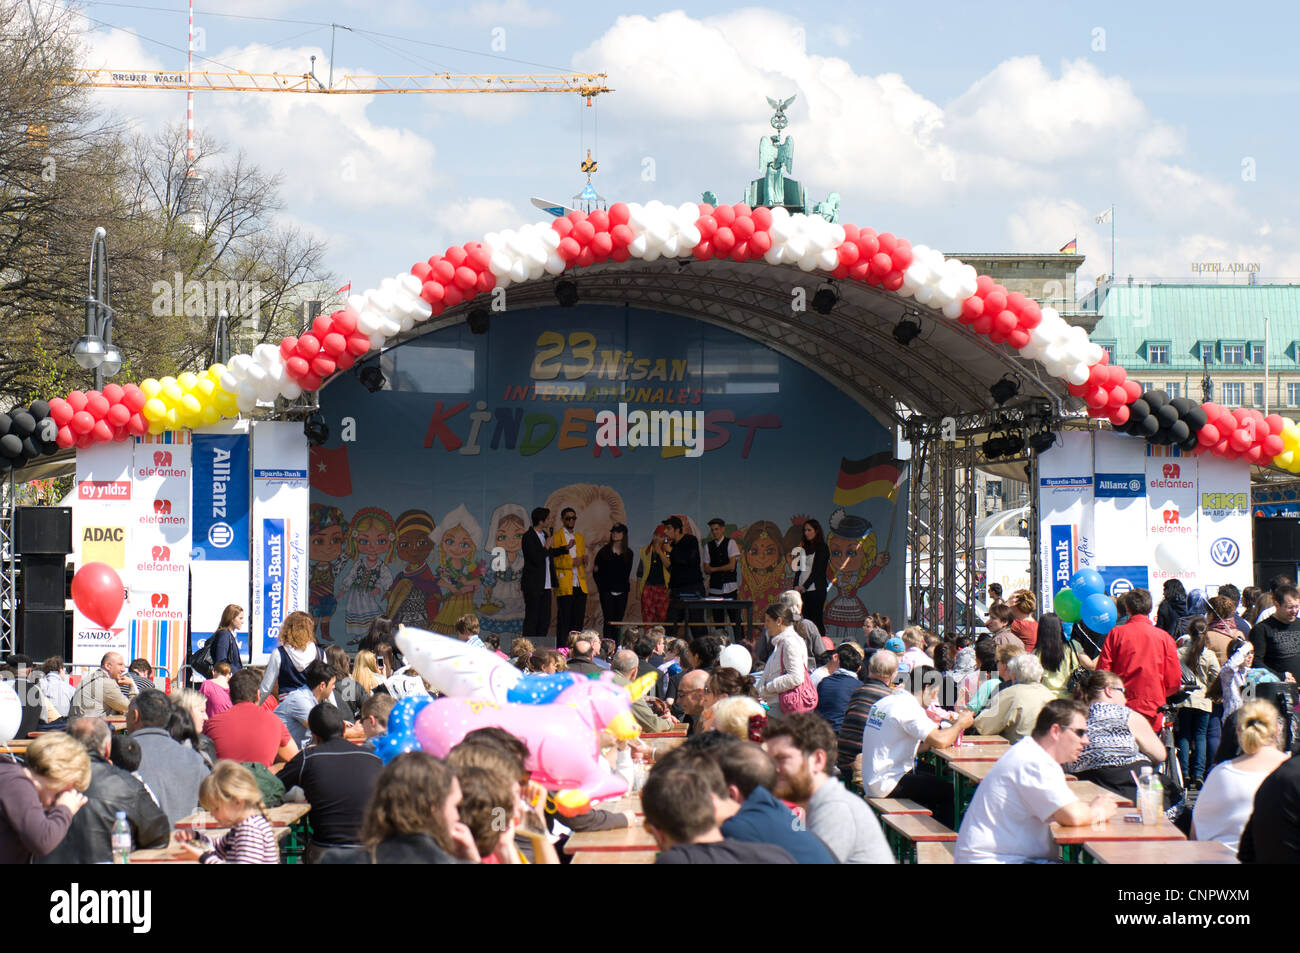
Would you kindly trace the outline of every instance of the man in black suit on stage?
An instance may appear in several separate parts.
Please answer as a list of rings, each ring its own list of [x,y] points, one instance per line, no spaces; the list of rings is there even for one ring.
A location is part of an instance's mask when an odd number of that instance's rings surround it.
[[[561,547],[554,549],[550,547],[550,510],[544,507],[537,507],[531,512],[532,530],[524,534],[522,545],[524,563],[521,584],[525,605],[525,614],[522,634],[524,638],[546,638],[550,625],[552,590],[554,586],[552,556],[567,553],[567,548]]]
[[[662,521],[669,548],[669,558],[670,600],[666,624],[669,633],[676,635],[678,631],[678,623],[684,621],[688,623],[686,636],[688,640],[694,636],[691,623],[703,620],[703,612],[688,612],[682,604],[682,599],[701,599],[705,593],[698,538],[686,531],[682,520],[674,515]]]

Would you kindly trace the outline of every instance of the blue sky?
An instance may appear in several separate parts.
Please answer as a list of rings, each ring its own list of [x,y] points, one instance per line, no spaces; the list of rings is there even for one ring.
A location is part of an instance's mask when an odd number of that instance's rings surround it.
[[[601,162],[596,188],[612,200],[696,201],[704,188],[736,202],[757,171],[757,139],[770,131],[765,96],[798,94],[788,129],[796,141],[795,173],[813,200],[841,193],[841,220],[888,230],[946,251],[1052,251],[1075,235],[1089,260],[1079,273],[1081,291],[1109,266],[1109,227],[1094,224],[1093,215],[1116,204],[1118,274],[1191,278],[1190,262],[1259,262],[1264,276],[1300,276],[1292,161],[1297,135],[1289,120],[1300,79],[1287,69],[1296,15],[1280,5],[1127,4],[801,4],[797,17],[776,6],[634,4],[605,6],[541,0],[493,0],[446,9],[413,0],[383,3],[228,0],[221,12],[304,23],[212,16],[213,0],[198,0],[196,18],[212,61],[253,71],[305,72],[313,52],[325,77],[331,22],[359,28],[338,32],[335,73],[508,72],[581,69],[608,72],[614,90],[590,110],[566,95],[338,97],[200,93],[196,109],[199,127],[285,177],[286,220],[319,233],[330,244],[329,267],[365,287],[451,244],[542,217],[529,206],[530,195],[567,199],[583,186],[578,164],[588,146]],[[183,67],[186,7],[170,0],[141,0],[140,6],[88,2],[86,66]],[[102,91],[99,100],[144,131],[184,119],[184,93]],[[125,31],[169,42],[170,50]]]

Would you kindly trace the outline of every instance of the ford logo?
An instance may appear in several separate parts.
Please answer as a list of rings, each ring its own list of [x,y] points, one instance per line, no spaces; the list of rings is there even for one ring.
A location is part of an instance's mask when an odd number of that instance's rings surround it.
[[[1225,567],[1231,566],[1237,562],[1240,554],[1239,547],[1233,539],[1225,537],[1216,540],[1211,544],[1210,555],[1213,562],[1220,566]]]

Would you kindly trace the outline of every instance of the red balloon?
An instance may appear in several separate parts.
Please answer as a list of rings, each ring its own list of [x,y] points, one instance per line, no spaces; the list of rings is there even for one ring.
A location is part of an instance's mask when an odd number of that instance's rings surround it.
[[[895,249],[891,256],[894,269],[900,271],[905,271],[912,263],[915,258],[910,245],[905,246],[901,244]]]
[[[696,222],[696,226],[700,231],[703,240],[710,240],[717,230],[720,225],[714,216],[710,214],[706,214],[701,216]]]
[[[102,420],[107,413],[111,403],[99,391],[92,391],[87,394],[87,401],[86,410],[97,420]]]
[[[307,360],[300,356],[296,355],[286,361],[286,370],[294,379],[299,381],[310,372],[310,366]]]
[[[94,445],[94,439],[90,432],[77,436],[75,445],[76,445],[78,449],[87,449]]]
[[[457,268],[464,264],[468,256],[467,250],[461,246],[453,246],[448,248],[444,255],[445,260],[451,264],[453,268]]]
[[[859,246],[859,259],[869,259],[881,251],[878,239],[874,232],[869,229],[865,229],[859,235],[855,243]]]
[[[618,225],[627,224],[630,220],[630,210],[627,204],[622,202],[616,202],[608,209],[609,222],[613,225]]]
[[[445,259],[437,261],[433,268],[433,279],[444,286],[452,282],[455,273],[456,265]]]
[[[1031,330],[1041,324],[1042,315],[1040,306],[1034,300],[1027,300],[1020,312],[1020,326],[1027,330]]]
[[[630,253],[627,247],[623,246],[624,247],[616,247],[610,256],[611,260],[621,263],[627,261],[630,257]]]
[[[741,241],[736,244],[732,250],[730,257],[733,261],[742,262],[747,261],[749,256],[749,249],[748,242]]]
[[[336,359],[337,370],[342,371],[349,370],[355,363],[356,357],[346,350]]]
[[[1022,328],[1017,328],[1008,335],[1008,343],[1017,350],[1024,348],[1029,344],[1030,338],[1030,333]]]
[[[467,291],[475,286],[477,279],[477,273],[470,267],[463,265],[456,268],[454,279],[455,286],[463,291]]]
[[[438,281],[426,281],[422,286],[420,294],[421,298],[431,305],[441,302],[445,295],[445,288],[444,284]]]
[[[608,232],[598,232],[593,239],[592,246],[594,252],[601,257],[606,257],[612,253],[614,245],[612,235]]]
[[[1096,364],[1089,367],[1089,384],[1093,386],[1103,386],[1108,383],[1109,375],[1104,365]]]
[[[74,433],[80,436],[87,434],[94,428],[95,418],[88,412],[84,410],[77,412],[73,417],[71,423],[71,428]]]
[[[480,243],[474,243],[475,246],[469,255],[468,264],[476,271],[481,272],[488,269],[491,259],[491,251]]]
[[[1270,414],[1265,418],[1270,434],[1280,435],[1284,427],[1284,420],[1279,414]]]
[[[751,217],[757,231],[766,231],[771,228],[772,220],[771,209],[764,207],[759,207],[752,210]],[[850,226],[846,226],[846,235],[848,230]],[[854,226],[855,234],[857,228]]]
[[[423,283],[429,276],[432,272],[432,268],[427,262],[421,261],[412,266],[410,273]]]
[[[868,285],[875,286],[881,286],[883,277],[875,272],[868,263],[866,268],[865,281]],[[855,264],[854,268],[859,267]]]
[[[127,424],[127,429],[128,433],[134,436],[142,436],[147,434],[149,426],[148,422],[139,412],[133,413]]]
[[[347,338],[341,333],[335,331],[326,335],[322,343],[323,350],[330,357],[336,359],[347,350]]]
[[[83,565],[74,575],[71,586],[71,593],[75,605],[85,616],[103,628],[111,628],[116,621],[125,600],[125,590],[120,577],[114,569],[102,562],[91,562]]]
[[[707,261],[713,258],[714,255],[711,242],[707,239],[703,239],[693,250],[693,254],[696,259],[702,261]],[[621,250],[626,252],[626,248]]]
[[[465,295],[456,284],[450,284],[445,287],[444,296],[442,303],[448,308],[452,308],[457,306],[465,300]]]
[[[50,415],[58,427],[65,427],[72,419],[74,412],[65,399],[56,397],[49,402],[50,410]]]
[[[1249,408],[1239,407],[1230,411],[1232,417],[1241,423],[1251,418],[1252,414],[1251,410]]]
[[[581,246],[576,239],[571,236],[562,239],[557,249],[557,253],[567,262],[572,262],[577,259],[582,250]]]
[[[1092,389],[1092,385],[1088,383],[1079,385],[1071,384],[1067,384],[1067,390],[1070,395],[1079,398],[1085,397]]]
[[[1009,335],[1011,331],[1015,329],[1017,325],[1017,320],[1014,313],[1007,309],[996,314],[993,321],[994,327],[1001,335]]]
[[[496,277],[491,271],[482,271],[478,276],[475,287],[476,293],[486,293],[491,291],[496,285]]]
[[[848,266],[855,264],[859,259],[860,253],[857,245],[849,240],[837,247],[837,255],[841,264]]]
[[[62,449],[67,449],[75,445],[76,439],[69,427],[65,425],[59,427],[56,439],[58,446]]]
[[[1008,292],[1007,297],[1007,308],[1018,314],[1019,314],[1027,300],[1024,295],[1019,292]]]
[[[969,324],[973,322],[984,313],[985,304],[983,299],[978,296],[973,296],[966,299],[962,302],[962,306],[960,322],[964,324]]]
[[[736,215],[734,208],[726,205],[721,205],[714,210],[713,215],[719,226],[729,226],[735,221]]]
[[[293,336],[287,336],[280,341],[279,349],[283,359],[287,361],[291,357],[297,352],[298,339]]]
[[[116,383],[110,382],[102,390],[102,394],[108,401],[110,405],[121,403],[124,393],[123,387]]]
[[[615,247],[625,247],[633,241],[635,236],[630,226],[625,223],[613,225],[609,232],[610,237]]]
[[[891,291],[897,291],[902,286],[904,277],[901,271],[892,271],[883,277],[882,286]]]
[[[124,386],[123,404],[134,414],[138,413],[148,400],[138,386],[132,383]]]
[[[92,428],[91,435],[95,442],[108,442],[113,440],[113,428],[104,420],[97,420]]]
[[[1109,399],[1108,403],[1113,408],[1117,408],[1126,405],[1127,394],[1125,390],[1122,386],[1114,386],[1108,391]]]
[[[331,358],[324,354],[320,354],[311,361],[311,371],[323,380],[333,374],[336,368],[336,362]]]
[[[893,264],[890,255],[883,251],[881,251],[872,256],[870,263],[871,271],[878,276],[882,277],[890,272],[893,268]]]
[[[578,256],[575,263],[579,267],[588,267],[595,262],[595,255],[589,246],[583,247]]]
[[[333,329],[332,315],[319,314],[313,321],[312,328],[313,333],[318,340],[323,340]]]
[[[610,219],[609,215],[606,211],[598,209],[589,214],[587,221],[591,223],[597,233],[609,231],[610,227]]]
[[[319,353],[321,345],[319,339],[313,334],[309,332],[302,335],[298,341],[297,351],[299,355],[309,360],[315,357]]]
[[[991,342],[995,344],[1001,344],[1007,342],[1010,337],[995,325],[988,335]]]
[[[898,239],[892,233],[887,232],[878,234],[877,239],[880,252],[890,256],[898,245]]]
[[[735,203],[732,207],[737,219],[750,216],[752,213],[752,209],[744,203]]]
[[[993,328],[993,318],[989,313],[985,312],[976,318],[972,323],[972,329],[978,334],[989,334]]]
[[[1197,434],[1198,441],[1201,446],[1210,446],[1218,443],[1220,439],[1220,433],[1217,427],[1211,423],[1207,423],[1201,427]]]
[[[756,231],[748,242],[751,253],[754,257],[761,257],[767,253],[772,247],[772,241],[770,233],[763,231]]]
[[[66,401],[75,413],[85,409],[87,397],[85,393],[78,390],[73,390],[66,396]]]
[[[996,288],[987,294],[983,295],[985,311],[992,314],[996,314],[1006,309],[1006,293]]]
[[[1238,430],[1232,432],[1229,438],[1229,446],[1233,449],[1243,453],[1253,444],[1244,431]]]
[[[712,245],[716,254],[724,256],[729,255],[731,251],[736,245],[736,239],[733,231],[729,226],[723,225],[718,228],[711,239]]]
[[[367,353],[370,349],[370,342],[367,336],[358,332],[348,336],[347,343],[347,353],[355,357],[358,357]]]
[[[852,280],[861,281],[867,281],[873,277],[871,273],[869,260],[863,259],[858,259],[860,260],[849,268],[849,275]]]
[[[585,246],[590,244],[596,233],[594,225],[589,221],[583,221],[575,224],[572,234],[580,243]]]
[[[838,280],[843,280],[848,277],[850,267],[840,262],[832,271],[832,276]]]
[[[986,298],[995,288],[995,283],[992,278],[986,275],[978,275],[977,282],[976,295],[982,298]]]
[[[752,218],[748,215],[738,216],[732,226],[732,230],[739,241],[747,241],[754,233],[756,229]]]
[[[1093,386],[1085,396],[1085,402],[1089,408],[1098,409],[1105,407],[1108,401],[1108,395],[1105,389],[1099,386]]]
[[[1109,419],[1112,425],[1116,427],[1122,427],[1128,422],[1131,412],[1127,405],[1118,407],[1110,416]]]
[[[1258,445],[1250,446],[1243,454],[1243,457],[1252,464],[1257,464],[1261,462],[1264,456],[1262,448]]]
[[[563,237],[568,237],[571,233],[573,229],[573,222],[566,217],[562,217],[552,221],[552,228]]]
[[[1271,458],[1275,457],[1282,453],[1284,449],[1284,444],[1280,435],[1276,434],[1270,434],[1264,437],[1260,444],[1265,455]]]
[[[113,442],[123,442],[131,436],[130,432],[124,427],[114,428],[113,437]]]
[[[131,411],[123,404],[119,403],[112,405],[109,409],[106,419],[113,427],[124,427],[131,417]]]
[[[334,321],[333,326],[334,331],[344,336],[345,338],[353,333],[357,327],[358,314],[350,308],[346,308],[335,312],[333,316]]]

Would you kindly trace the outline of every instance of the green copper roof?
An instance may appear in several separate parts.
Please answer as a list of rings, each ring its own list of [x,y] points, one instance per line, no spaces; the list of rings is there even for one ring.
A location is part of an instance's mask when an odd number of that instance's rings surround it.
[[[1090,337],[1096,343],[1114,346],[1114,361],[1135,373],[1156,366],[1174,371],[1201,369],[1201,344],[1210,346],[1210,367],[1232,366],[1223,359],[1235,356],[1234,345],[1243,345],[1241,367],[1251,366],[1264,342],[1266,315],[1269,320],[1269,363],[1278,371],[1296,367],[1300,349],[1300,285],[1117,284],[1088,296],[1082,310],[1098,310],[1102,316]],[[1160,354],[1159,347],[1166,346],[1168,363],[1150,364],[1149,357]]]

